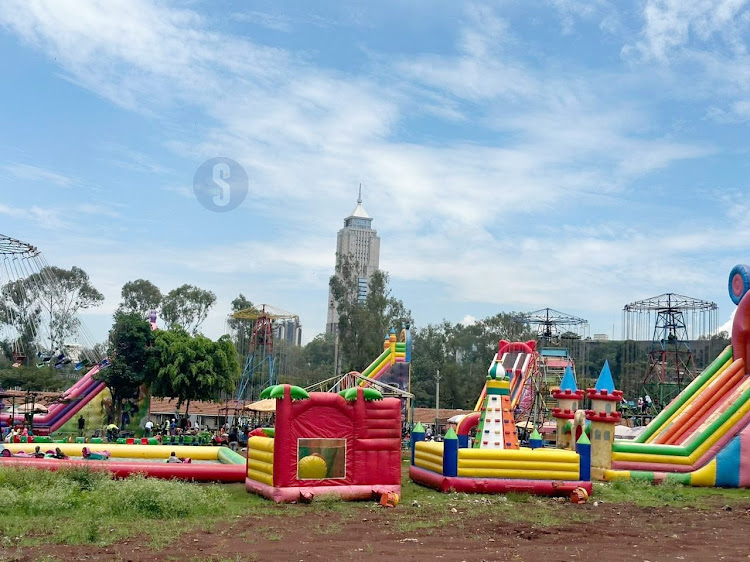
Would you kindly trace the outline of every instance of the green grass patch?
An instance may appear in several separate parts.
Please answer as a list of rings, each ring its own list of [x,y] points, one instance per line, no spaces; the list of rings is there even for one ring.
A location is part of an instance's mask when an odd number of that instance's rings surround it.
[[[230,515],[244,513],[248,505],[248,496],[243,486],[197,485],[175,481],[148,479],[138,475],[124,480],[113,480],[109,474],[84,468],[76,468],[54,472],[23,467],[0,467],[0,505],[4,506],[4,517],[0,519],[0,548],[54,543],[107,545],[134,534],[144,534],[153,541],[152,546],[161,547],[170,539],[187,530],[186,522],[191,522],[194,528]],[[160,525],[144,524],[144,520],[160,521]]]
[[[690,487],[675,483],[666,483],[655,485],[645,481],[633,480],[618,480],[611,483],[594,483],[594,499],[614,503],[626,503],[635,504],[641,507],[657,507],[661,506],[684,507],[690,507],[698,509],[705,509],[714,508],[718,505],[730,505],[750,500],[750,490],[744,489],[733,489]]]

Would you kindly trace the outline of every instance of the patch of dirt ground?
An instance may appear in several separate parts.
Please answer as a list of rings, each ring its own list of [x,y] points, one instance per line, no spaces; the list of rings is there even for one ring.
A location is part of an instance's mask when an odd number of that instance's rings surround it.
[[[501,512],[486,509],[479,515],[468,512],[425,513],[418,508],[403,504],[395,509],[375,508],[368,502],[345,514],[317,510],[305,505],[295,506],[300,510],[310,510],[309,515],[244,516],[214,530],[192,532],[181,536],[163,550],[152,549],[136,537],[108,547],[84,546],[52,546],[21,548],[3,553],[6,560],[109,560],[138,561],[165,560],[250,560],[316,561],[349,560],[533,561],[558,562],[575,560],[638,561],[665,561],[750,560],[750,504],[702,509],[661,507],[648,508],[619,504],[580,505],[564,504],[555,513],[560,522],[545,527],[523,522],[508,522]],[[520,503],[512,509],[520,512],[534,507]]]

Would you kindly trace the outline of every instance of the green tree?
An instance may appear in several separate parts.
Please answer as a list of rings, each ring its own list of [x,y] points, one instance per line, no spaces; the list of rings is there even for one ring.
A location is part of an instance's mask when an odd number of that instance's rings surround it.
[[[233,332],[233,338],[235,345],[240,353],[245,353],[249,345],[254,324],[254,320],[249,320],[229,318],[227,322],[228,326]],[[256,308],[252,302],[244,296],[241,292],[236,298],[232,300],[231,307],[231,313],[235,313],[241,311],[248,310],[257,312]]]
[[[146,318],[149,314],[151,310],[156,310],[160,307],[163,297],[159,288],[150,281],[143,279],[138,279],[124,283],[121,292],[122,299],[117,311],[127,314],[134,313],[138,314],[142,318]]]
[[[179,326],[193,335],[197,334],[198,329],[207,316],[209,311],[216,301],[216,296],[213,292],[199,288],[193,285],[185,284],[169,292],[162,301],[162,315],[168,326]]]
[[[153,376],[150,366],[149,357],[155,336],[148,323],[136,312],[130,313],[116,312],[114,325],[110,331],[108,353],[111,364],[108,368],[98,371],[95,378],[104,382],[107,386],[112,396],[112,404],[110,413],[113,420],[120,419],[122,400],[136,396],[141,385],[151,383]]]
[[[228,393],[233,391],[238,381],[240,369],[236,351],[229,337],[225,335],[215,342],[201,335],[192,336],[179,327],[171,330],[157,332],[150,358],[150,372],[155,376],[151,394],[162,397],[177,398],[177,408],[186,403],[186,416],[192,400],[218,400],[222,393]]]
[[[19,388],[24,391],[58,391],[65,387],[68,383],[61,378],[55,369],[47,367],[42,368],[30,367],[20,367],[18,368],[6,367],[0,369],[0,387],[7,388]],[[6,406],[9,406],[7,399]]]
[[[339,316],[338,328],[339,350],[342,359],[341,364],[345,370],[361,370],[382,352],[383,339],[389,332],[391,328],[400,329],[403,323],[412,324],[411,312],[406,309],[401,301],[392,296],[388,284],[388,274],[379,270],[370,277],[367,297],[362,299],[359,293],[359,282],[356,263],[351,256],[338,256],[337,274],[332,276],[329,283]]]
[[[0,310],[0,323],[11,328],[18,337],[10,343],[6,355],[10,358],[14,350],[29,355],[33,352],[37,335],[41,322],[42,307],[30,296],[26,286],[28,282],[25,278],[9,282],[0,289],[0,299],[4,303]]]
[[[472,408],[484,384],[487,369],[498,350],[498,342],[503,339],[511,341],[526,341],[534,337],[527,327],[515,320],[516,313],[500,313],[481,320],[472,325],[454,324],[447,321],[417,330],[413,333],[412,391],[415,395],[417,407],[434,407],[435,401],[436,372],[440,370],[441,381],[440,406],[448,408]]]
[[[503,339],[510,341],[524,341],[536,339],[534,332],[530,330],[528,326],[518,320],[520,315],[514,311],[509,313],[499,313],[495,315],[484,319],[478,322],[481,334],[482,353],[488,365],[492,355],[498,351],[498,342]]]
[[[53,266],[46,266],[38,272],[27,277],[25,285],[28,293],[33,299],[45,312],[50,321],[49,327],[50,341],[50,348],[62,349],[66,339],[76,332],[80,324],[77,314],[79,311],[100,305],[104,298],[102,294],[91,284],[88,274],[83,270],[75,266],[68,270]]]
[[[334,349],[335,342],[333,334],[319,334],[314,338],[304,347],[303,358],[304,366],[309,372],[319,374],[317,378],[322,379],[329,377],[333,371]]]

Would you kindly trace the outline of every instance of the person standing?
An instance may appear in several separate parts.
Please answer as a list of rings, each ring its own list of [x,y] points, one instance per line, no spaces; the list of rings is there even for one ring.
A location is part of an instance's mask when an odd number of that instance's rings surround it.
[[[152,435],[153,427],[153,423],[149,418],[145,424],[145,433],[146,437],[151,437]]]
[[[83,415],[81,415],[78,419],[78,426],[79,436],[83,437],[85,426],[85,419]]]

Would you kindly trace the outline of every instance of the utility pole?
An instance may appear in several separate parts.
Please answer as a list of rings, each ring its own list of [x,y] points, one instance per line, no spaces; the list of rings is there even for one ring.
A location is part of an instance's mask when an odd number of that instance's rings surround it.
[[[439,391],[440,377],[440,373],[439,368],[436,372],[436,398],[435,421],[435,438],[437,438],[439,431]]]
[[[333,376],[335,377],[339,375],[339,341],[338,328],[334,332],[334,361]]]

